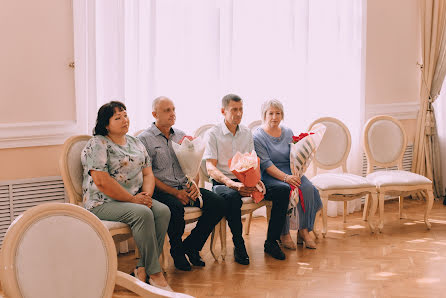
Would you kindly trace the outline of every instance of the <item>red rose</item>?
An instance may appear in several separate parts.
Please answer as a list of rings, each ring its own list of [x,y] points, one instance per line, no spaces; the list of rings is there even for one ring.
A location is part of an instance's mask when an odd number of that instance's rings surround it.
[[[184,136],[180,141],[179,143],[181,146],[181,144],[185,138],[189,139],[191,142],[194,138],[191,136],[186,136],[188,135]]]
[[[304,138],[305,137],[309,135],[313,135],[315,133],[309,132],[311,133],[300,133],[299,136],[292,136],[292,143],[294,144],[298,142]]]

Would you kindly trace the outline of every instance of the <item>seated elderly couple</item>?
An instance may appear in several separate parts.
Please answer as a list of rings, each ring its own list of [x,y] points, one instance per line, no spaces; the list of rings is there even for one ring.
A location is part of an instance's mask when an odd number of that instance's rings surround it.
[[[192,266],[206,266],[199,253],[215,225],[225,216],[233,236],[235,261],[244,265],[250,264],[242,235],[241,209],[243,196],[249,196],[255,189],[244,185],[229,171],[228,162],[236,152],[251,152],[254,148],[261,160],[262,179],[267,187],[266,199],[273,202],[264,251],[276,259],[285,260],[285,255],[280,247],[280,242],[285,248],[296,249],[289,232],[290,227],[287,212],[291,185],[300,187],[304,195],[305,212],[298,205],[299,221],[298,244],[303,244],[311,249],[316,247],[308,232],[312,230],[316,213],[321,207],[321,200],[317,191],[305,176],[300,178],[291,174],[289,163],[289,147],[293,134],[290,129],[280,125],[284,115],[282,104],[276,100],[267,101],[262,107],[263,125],[252,135],[251,131],[240,124],[243,113],[243,102],[239,96],[230,94],[223,97],[221,112],[225,120],[208,131],[204,157],[208,172],[213,181],[213,192],[187,184],[187,179],[183,173],[172,147],[172,142],[178,142],[185,136],[184,132],[173,127],[176,119],[173,101],[165,97],[156,98],[152,104],[152,114],[156,121],[136,138],[128,135],[129,121],[124,104],[115,101],[105,104],[99,109],[93,136],[83,150],[81,158],[84,169],[83,191],[85,207],[101,219],[124,222],[130,226],[137,246],[141,255],[134,273],[137,278],[160,288],[170,289],[163,275],[159,260],[166,232],[168,233],[175,267],[181,270],[190,271]],[[197,199],[200,192],[203,198],[202,215],[188,237],[182,241],[185,226],[184,206],[199,206]]]

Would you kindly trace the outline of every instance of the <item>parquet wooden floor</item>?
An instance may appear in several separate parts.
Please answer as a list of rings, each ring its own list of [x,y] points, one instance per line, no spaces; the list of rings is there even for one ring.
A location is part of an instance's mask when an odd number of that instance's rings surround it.
[[[372,235],[361,218],[362,212],[357,212],[347,217],[347,223],[342,223],[342,216],[328,219],[328,233],[326,238],[319,240],[317,250],[310,250],[298,247],[297,251],[286,250],[287,259],[283,262],[264,255],[263,248],[267,226],[265,218],[255,218],[252,223],[250,235],[244,237],[251,263],[248,267],[234,263],[230,235],[227,240],[228,254],[225,261],[214,261],[209,251],[208,242],[201,254],[206,263],[204,268],[195,268],[190,272],[182,272],[175,269],[171,260],[165,276],[174,290],[199,297],[446,297],[446,207],[439,202],[435,202],[431,215],[432,228],[429,232],[422,220],[424,213],[424,203],[405,199],[405,207],[408,219],[398,220],[398,201],[385,202],[385,226],[382,234]],[[136,262],[133,254],[119,256],[119,269],[130,273]],[[114,298],[134,297],[132,293],[116,288]]]
[[[361,218],[362,212],[357,212],[347,217],[347,223],[342,223],[342,216],[327,219],[329,231],[326,238],[319,240],[317,250],[310,250],[300,247],[295,251],[286,250],[286,261],[279,261],[264,255],[263,246],[267,227],[265,218],[254,218],[249,236],[244,237],[251,262],[250,266],[243,266],[233,262],[232,241],[228,235],[228,254],[225,261],[214,261],[209,251],[209,240],[201,254],[206,263],[204,268],[194,268],[190,273],[176,270],[171,259],[165,275],[174,290],[198,297],[446,297],[446,207],[440,202],[435,202],[431,215],[432,229],[428,231],[422,220],[424,213],[424,203],[405,199],[405,207],[408,219],[398,220],[398,202],[385,202],[385,226],[382,234],[372,235]],[[136,263],[134,253],[119,256],[119,270],[131,273]],[[124,289],[116,287],[113,297],[118,298],[136,297],[136,295]]]

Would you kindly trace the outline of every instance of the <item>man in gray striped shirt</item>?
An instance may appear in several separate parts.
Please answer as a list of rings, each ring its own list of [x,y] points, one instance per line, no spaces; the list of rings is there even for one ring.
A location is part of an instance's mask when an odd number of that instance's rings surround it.
[[[225,207],[224,199],[218,195],[203,188],[198,189],[193,185],[187,185],[187,179],[182,171],[172,146],[172,142],[179,143],[186,134],[182,131],[173,127],[176,120],[175,107],[172,101],[166,97],[157,97],[152,104],[152,114],[156,121],[147,129],[138,136],[145,146],[152,161],[152,168],[155,178],[155,191],[153,198],[167,205],[172,213],[168,229],[171,248],[170,252],[174,260],[175,267],[181,270],[188,271],[192,269],[190,263],[195,266],[206,266],[200,256],[199,253],[214,227],[221,219],[224,213]],[[185,226],[184,213],[184,206],[191,206],[200,207],[197,198],[200,191],[203,200],[202,215],[198,221],[196,226],[188,237],[182,241]],[[190,260],[186,260],[185,254]]]

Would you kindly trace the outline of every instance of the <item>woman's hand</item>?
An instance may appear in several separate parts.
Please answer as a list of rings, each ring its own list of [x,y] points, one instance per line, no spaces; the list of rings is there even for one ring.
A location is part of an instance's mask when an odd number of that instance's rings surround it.
[[[150,208],[152,207],[152,198],[150,194],[146,192],[141,192],[133,196],[133,203],[140,204],[144,205]]]
[[[289,184],[294,186],[295,187],[299,187],[301,184],[301,180],[298,176],[294,175],[287,175],[286,180],[285,178],[285,182]]]

